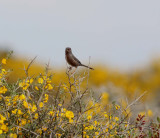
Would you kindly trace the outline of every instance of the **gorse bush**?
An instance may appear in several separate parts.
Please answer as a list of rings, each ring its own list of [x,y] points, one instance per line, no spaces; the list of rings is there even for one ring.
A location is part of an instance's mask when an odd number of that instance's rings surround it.
[[[143,95],[139,97],[134,101],[124,107],[116,102],[108,103],[108,93],[104,93],[100,96],[95,96],[94,91],[88,87],[86,83],[86,88],[82,88],[81,85],[84,80],[88,83],[90,74],[89,69],[82,74],[77,74],[79,73],[72,74],[70,70],[67,68],[66,75],[68,79],[66,83],[61,83],[58,85],[53,84],[51,80],[54,79],[54,75],[51,74],[49,70],[49,65],[46,65],[45,71],[37,76],[30,76],[29,71],[30,67],[33,62],[33,59],[24,71],[27,76],[23,79],[18,79],[17,77],[17,82],[11,84],[7,82],[11,70],[5,70],[4,67],[7,63],[8,57],[2,59],[0,70],[0,137],[8,137],[12,138],[23,137],[29,138],[27,137],[49,137],[53,138],[78,137],[86,138],[117,137],[143,137],[147,136],[154,137],[159,137],[160,125],[160,119],[157,117],[158,122],[153,122],[150,118],[144,115],[138,114],[137,117],[131,117],[130,107],[134,105]]]

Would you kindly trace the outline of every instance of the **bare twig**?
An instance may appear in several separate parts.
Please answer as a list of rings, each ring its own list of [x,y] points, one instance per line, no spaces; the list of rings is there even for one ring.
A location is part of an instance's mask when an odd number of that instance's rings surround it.
[[[35,56],[31,61],[27,67],[27,69],[24,68],[25,73],[28,78],[29,73],[28,75],[28,73],[29,69],[36,58],[38,56]]]
[[[147,92],[146,90],[144,93],[137,98],[125,108],[126,111],[129,107],[133,105],[141,99]]]

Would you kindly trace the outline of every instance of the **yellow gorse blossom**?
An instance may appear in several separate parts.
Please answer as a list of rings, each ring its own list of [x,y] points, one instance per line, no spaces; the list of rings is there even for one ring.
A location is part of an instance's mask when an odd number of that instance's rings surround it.
[[[63,89],[66,90],[68,89],[66,85],[63,85]]]
[[[39,107],[42,108],[43,106],[43,102],[40,102]]]
[[[59,138],[61,137],[61,134],[56,134],[56,137]]]
[[[6,120],[6,116],[5,118],[4,116],[0,114],[0,124],[4,124],[2,123]]]
[[[147,115],[150,117],[154,116],[153,115],[152,109],[151,111],[150,108],[147,112]]]
[[[7,88],[5,86],[1,86],[3,87],[0,87],[0,95],[2,93],[3,94],[7,92]]]
[[[33,105],[32,108],[32,112],[35,112],[37,109],[36,105]]]
[[[45,89],[52,90],[53,88],[54,87],[50,84],[47,84],[45,87]]]
[[[8,130],[8,129],[7,125],[3,124],[0,126],[0,129],[4,131],[5,132],[9,131]]]
[[[74,113],[71,111],[66,111],[66,113],[65,113],[67,118],[74,118]]]
[[[22,115],[23,113],[19,108],[17,113],[19,114],[17,115]]]
[[[92,116],[90,115],[86,118],[89,120],[93,119],[92,118]]]
[[[48,100],[48,94],[45,94],[44,100],[45,104]]]
[[[1,69],[2,74],[5,75],[7,74],[7,71],[5,69]]]
[[[23,101],[23,105],[25,108],[29,108],[29,106],[27,102],[25,101]]]
[[[119,105],[115,105],[116,110],[119,110],[120,108],[120,106]]]
[[[114,121],[119,121],[119,118],[117,117],[113,118],[116,120]]]
[[[70,123],[73,123],[74,113],[71,111],[66,111],[65,116],[66,114],[66,116],[69,120]]]
[[[33,79],[26,79],[28,80],[23,80],[23,81],[19,83],[19,87],[22,87],[24,89],[22,90],[27,90],[27,89],[33,81]]]
[[[17,134],[13,133],[12,133],[8,136],[11,138],[17,138]]]
[[[44,81],[43,78],[38,78],[38,83],[43,84]]]
[[[34,118],[37,119],[38,117],[38,113],[35,113]]]
[[[6,59],[4,57],[2,60],[2,64],[6,64]]]
[[[0,73],[0,79],[2,79],[3,75],[4,74]]]
[[[38,92],[39,88],[36,86],[35,87],[35,88]]]
[[[27,123],[26,119],[22,119],[21,122],[22,127],[23,126]]]
[[[49,115],[52,116],[54,116],[54,112],[53,111],[49,111]]]
[[[25,100],[25,98],[26,98],[24,94],[21,94],[19,97],[20,100]]]

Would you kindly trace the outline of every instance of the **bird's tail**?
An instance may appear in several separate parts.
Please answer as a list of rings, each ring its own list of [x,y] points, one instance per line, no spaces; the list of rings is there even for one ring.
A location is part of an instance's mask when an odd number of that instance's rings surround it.
[[[94,70],[94,69],[90,67],[83,64],[80,65],[83,66],[92,70]]]

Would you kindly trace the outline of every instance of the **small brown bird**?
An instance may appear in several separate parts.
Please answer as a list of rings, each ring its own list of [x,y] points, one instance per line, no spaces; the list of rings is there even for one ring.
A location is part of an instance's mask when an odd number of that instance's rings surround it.
[[[92,70],[94,70],[94,69],[81,63],[72,53],[72,51],[70,47],[67,47],[65,50],[65,57],[68,64],[76,68],[79,66],[83,66]]]

